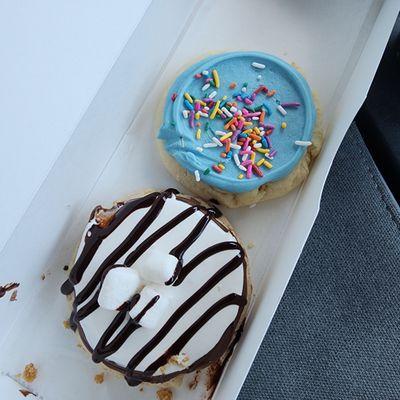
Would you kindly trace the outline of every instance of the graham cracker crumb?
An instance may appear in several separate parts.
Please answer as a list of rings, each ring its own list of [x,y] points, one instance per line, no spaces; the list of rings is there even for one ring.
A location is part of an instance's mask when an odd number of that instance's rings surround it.
[[[145,391],[144,390],[144,388],[142,387],[138,390],[141,392]]]
[[[71,328],[70,323],[70,321],[68,320],[64,320],[63,323],[63,325],[65,329],[69,329]]]
[[[254,248],[255,245],[254,242],[250,242],[247,244],[247,248],[250,249]]]
[[[104,374],[105,376],[104,372],[102,373],[98,373],[100,374],[95,375],[94,379],[97,385],[98,384],[102,384],[104,381]]]
[[[12,302],[15,301],[17,301],[17,292],[18,294],[17,290],[14,290],[11,295],[9,300]]]
[[[98,224],[101,228],[105,228],[114,220],[116,213],[116,208],[106,209],[101,209],[98,209],[95,215],[95,219]]]
[[[189,361],[189,357],[188,355],[184,353],[180,353],[180,354],[172,356],[168,361],[171,365],[172,364],[180,366],[185,367],[188,365]]]
[[[77,346],[79,348],[83,348],[82,344],[80,343],[78,343]]]
[[[158,400],[171,400],[173,399],[173,395],[170,389],[161,389],[157,391],[157,394]]]
[[[37,375],[37,369],[33,363],[30,363],[25,366],[22,377],[25,381],[30,383],[34,381],[36,379]]]

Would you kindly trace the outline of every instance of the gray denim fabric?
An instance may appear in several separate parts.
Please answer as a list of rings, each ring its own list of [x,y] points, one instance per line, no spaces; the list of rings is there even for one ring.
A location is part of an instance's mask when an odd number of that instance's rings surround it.
[[[398,207],[384,183],[354,123],[349,130],[339,150],[325,186],[320,212],[306,245],[278,309],[240,394],[239,400],[294,399],[313,399],[320,400],[343,399],[400,400],[400,215]]]

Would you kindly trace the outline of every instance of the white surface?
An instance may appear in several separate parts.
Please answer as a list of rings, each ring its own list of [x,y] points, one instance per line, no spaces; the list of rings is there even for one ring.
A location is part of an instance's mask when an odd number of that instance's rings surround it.
[[[4,245],[61,152],[133,31],[141,19],[151,0],[122,0],[115,4],[106,0],[72,1],[39,0],[35,1],[0,1],[0,46],[1,50],[0,79],[1,83],[0,98],[0,135],[2,143],[0,147],[0,185],[3,189],[0,199],[0,207],[10,210],[3,217],[0,235],[0,251]]]
[[[250,254],[255,289],[258,293],[247,329],[231,361],[215,398],[222,400],[235,398],[282,295],[317,213],[323,185],[334,155],[351,121],[364,99],[399,9],[399,1],[338,0],[327,2],[317,0],[235,1],[197,1],[175,0],[171,2],[155,0],[131,39],[23,218],[0,256],[0,282],[21,281],[17,302],[0,302],[0,313],[9,323],[9,329],[0,336],[1,368],[18,373],[26,362],[38,363],[41,373],[34,387],[49,399],[71,400],[78,398],[106,400],[111,396],[123,400],[131,398],[131,393],[120,379],[109,377],[103,385],[94,385],[92,378],[98,368],[75,347],[75,339],[63,329],[60,321],[68,315],[65,300],[57,290],[65,276],[59,267],[68,262],[86,222],[90,209],[99,202],[108,205],[112,201],[143,187],[167,187],[175,184],[162,167],[157,155],[149,156],[153,148],[154,113],[166,87],[183,65],[210,51],[244,49],[268,51],[300,65],[314,90],[318,91],[326,116],[327,140],[306,184],[299,190],[282,199],[252,208],[227,212],[244,240],[255,245]],[[251,41],[244,35],[235,35],[235,41],[225,34],[227,26],[219,22],[221,14],[228,22],[240,15],[244,20],[253,21]],[[40,272],[52,273],[43,283],[40,279]],[[61,366],[66,373],[62,378],[56,373]],[[33,330],[38,334],[33,337],[28,333]],[[96,131],[96,141],[90,140]]]

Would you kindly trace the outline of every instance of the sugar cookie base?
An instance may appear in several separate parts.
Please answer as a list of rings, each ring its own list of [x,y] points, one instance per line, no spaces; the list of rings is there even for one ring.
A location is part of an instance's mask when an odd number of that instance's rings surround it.
[[[198,374],[199,381],[206,382],[206,391],[204,399],[206,400],[211,398],[219,379],[221,373],[224,366],[228,360],[236,343],[236,335],[240,334],[246,319],[249,307],[252,297],[252,287],[250,275],[250,270],[247,253],[244,254],[244,262],[246,274],[246,284],[247,303],[243,311],[241,317],[237,324],[237,329],[230,344],[223,355],[219,359],[208,366],[195,372],[191,372],[188,374]],[[171,388],[186,390],[191,393],[187,387],[183,388],[183,379],[187,372],[182,373],[166,382],[157,384],[147,383],[143,383],[138,386],[138,389],[148,387],[154,387],[158,389]],[[244,250],[245,246],[237,235],[232,226],[225,216],[222,216],[217,219],[221,225],[233,235]],[[124,375],[117,371],[102,363],[99,363],[102,369],[107,372],[112,376],[122,379]],[[126,197],[124,201],[144,196],[155,191],[151,189],[146,189]],[[177,197],[193,201],[203,206],[209,207],[210,205],[203,200],[186,195],[180,194]],[[76,335],[78,338],[79,348],[80,346],[91,359],[91,353],[86,347],[77,330]],[[72,312],[72,303],[74,299],[74,294],[66,296]],[[79,244],[73,257],[71,265],[73,265],[75,261]],[[115,201],[114,204],[120,203],[122,201]],[[128,384],[124,380],[123,384]]]

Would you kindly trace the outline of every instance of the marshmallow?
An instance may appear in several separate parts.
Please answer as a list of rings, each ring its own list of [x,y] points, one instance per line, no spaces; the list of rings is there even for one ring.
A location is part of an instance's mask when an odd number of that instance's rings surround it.
[[[174,274],[177,263],[177,258],[165,252],[159,250],[153,249],[149,249],[139,258],[135,264],[135,266],[143,279],[149,282],[157,283],[162,284],[168,281]]]
[[[145,286],[140,293],[140,298],[139,300],[130,311],[129,314],[132,319],[135,319],[153,299],[157,296],[159,297],[155,304],[152,305],[140,319],[138,322],[143,327],[150,329],[155,329],[158,325],[161,318],[164,315],[169,303],[167,297],[163,294],[155,287],[149,286]]]
[[[99,293],[98,302],[101,307],[108,310],[116,310],[125,302],[131,299],[132,296],[138,291],[141,281],[137,272],[131,268],[120,266],[122,267],[116,267],[109,270],[104,279]]]

